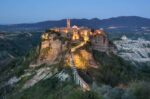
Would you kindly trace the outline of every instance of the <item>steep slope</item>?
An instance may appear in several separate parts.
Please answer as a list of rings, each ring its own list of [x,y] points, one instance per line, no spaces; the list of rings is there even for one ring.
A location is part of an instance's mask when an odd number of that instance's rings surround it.
[[[114,43],[117,47],[119,56],[120,56],[127,60],[132,62],[134,65],[139,66],[139,65],[144,67],[144,65],[147,66],[149,66],[150,64],[149,65],[150,61],[150,41],[144,39],[138,38],[140,39],[134,39],[136,40],[129,39],[125,36],[123,36],[121,40],[118,40],[114,41]]]
[[[47,64],[51,65],[49,64],[55,64],[60,62],[63,54],[67,49],[66,50],[67,45],[67,41],[65,41],[65,38],[61,37],[61,34],[59,33],[44,33],[41,38],[41,43],[39,47],[39,54],[38,58],[35,63],[32,63],[34,64],[30,66],[33,67],[37,65]]]
[[[128,85],[133,81],[145,81],[144,84],[149,83],[149,72],[144,72],[139,70],[133,66],[127,61],[123,60],[122,58],[115,55],[113,46],[106,37],[106,35],[102,34],[94,35],[94,37],[91,37],[91,41],[73,41],[69,39],[67,34],[57,32],[50,30],[42,34],[41,39],[39,45],[28,53],[27,56],[18,62],[10,69],[4,74],[10,74],[9,80],[3,81],[0,85],[1,85],[0,96],[7,99],[42,99],[40,98],[49,99],[107,99],[111,99],[113,93],[114,91],[115,95],[113,99],[129,99],[127,98],[117,98],[120,97],[126,97],[123,95],[127,94]],[[84,90],[86,84],[89,87],[88,90]],[[140,88],[144,88],[142,84]],[[134,93],[131,95],[136,96]],[[136,92],[136,90],[133,91]]]

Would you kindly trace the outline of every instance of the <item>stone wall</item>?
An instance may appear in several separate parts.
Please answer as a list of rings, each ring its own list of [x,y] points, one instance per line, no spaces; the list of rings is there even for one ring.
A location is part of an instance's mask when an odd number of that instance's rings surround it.
[[[109,47],[109,42],[106,36],[104,35],[97,35],[93,37],[92,37],[91,41],[92,45],[92,47],[95,51],[96,50],[104,52],[108,51]]]

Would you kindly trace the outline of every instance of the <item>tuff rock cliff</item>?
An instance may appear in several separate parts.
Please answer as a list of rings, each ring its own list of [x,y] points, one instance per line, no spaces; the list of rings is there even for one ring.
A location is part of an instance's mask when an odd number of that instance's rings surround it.
[[[38,46],[29,52],[26,57],[24,57],[9,70],[7,72],[5,71],[3,75],[7,75],[8,80],[6,82],[1,80],[0,85],[0,98],[7,96],[7,99],[23,99],[21,98],[30,99],[40,99],[44,97],[46,99],[69,99],[74,96],[81,97],[78,99],[85,99],[85,97],[92,97],[92,99],[111,99],[112,95],[116,94],[114,99],[119,99],[121,97],[126,97],[126,93],[128,96],[128,85],[132,81],[140,80],[143,81],[149,81],[149,72],[142,71],[138,70],[131,65],[126,61],[116,55],[114,45],[108,40],[107,36],[103,33],[98,34],[94,34],[94,36],[85,36],[90,38],[85,40],[81,38],[74,41],[72,41],[70,37],[74,34],[67,34],[50,30],[41,35],[41,40]],[[101,94],[104,98],[96,98],[95,92],[96,93],[101,96]],[[120,99],[129,99],[127,98],[122,98]]]

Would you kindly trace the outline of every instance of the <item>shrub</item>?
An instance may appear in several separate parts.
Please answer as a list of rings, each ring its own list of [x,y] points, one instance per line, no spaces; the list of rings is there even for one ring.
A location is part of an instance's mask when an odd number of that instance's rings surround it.
[[[140,82],[136,82],[132,83],[129,85],[129,89],[128,89],[130,93],[132,93],[136,98],[137,99],[150,99],[150,83],[149,82],[145,82],[144,81]]]
[[[55,78],[50,78],[46,80],[42,81],[41,81],[34,86],[19,93],[16,93],[7,97],[6,99],[101,99],[103,98],[94,92],[84,92],[80,87],[75,85],[71,82],[60,82],[59,79],[54,77]]]
[[[96,61],[97,61],[102,65],[99,65],[100,67],[99,71],[96,72],[99,72],[97,75],[100,81],[100,82],[104,82],[105,84],[109,84],[113,86],[118,85],[120,83],[126,83],[131,80],[136,78],[136,74],[134,68],[133,70],[133,66],[132,66],[127,62],[126,62],[121,58],[113,54],[107,55],[106,53],[97,51],[93,51],[93,55]]]

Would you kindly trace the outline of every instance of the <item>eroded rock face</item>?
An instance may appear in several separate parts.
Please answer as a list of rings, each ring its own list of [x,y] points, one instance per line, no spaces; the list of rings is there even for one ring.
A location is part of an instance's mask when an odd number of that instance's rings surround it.
[[[97,67],[95,62],[91,53],[85,50],[80,50],[79,53],[75,53],[73,57],[75,65],[78,67],[76,68],[83,69],[87,69],[88,66],[91,66],[96,68]]]
[[[104,35],[95,35],[97,36],[93,36],[91,40],[92,46],[93,49],[96,50],[100,51],[101,52],[106,52],[109,48],[109,42],[106,36]]]
[[[73,54],[73,60],[75,65],[77,69],[88,69],[88,67],[98,68],[97,67],[97,66],[92,54],[93,53],[91,53],[84,49],[80,50],[79,50]],[[68,54],[66,58],[66,62],[69,66],[70,65],[69,61],[70,62],[69,56]]]
[[[24,84],[23,89],[25,89],[31,87],[37,83],[41,80],[49,78],[57,72],[58,72],[57,68],[53,69],[49,67],[44,67],[42,68],[41,68],[35,71],[37,73],[35,75]]]
[[[63,45],[63,42],[60,40],[58,35],[54,33],[45,33],[42,35],[40,49],[39,53],[39,57],[38,57],[36,65],[31,65],[31,67],[39,66],[39,65],[43,64],[47,64],[51,65],[49,64],[54,64],[59,62],[62,56],[62,54],[61,54],[65,49],[67,44],[66,41]]]
[[[146,66],[150,66],[149,63],[150,65],[150,41],[140,38],[136,39],[130,39],[125,36],[124,36],[120,39],[122,40],[115,40],[114,43],[116,46],[118,51],[117,54],[118,55],[125,59],[126,60],[132,62],[134,65],[139,67],[140,65],[140,67],[145,65]]]

